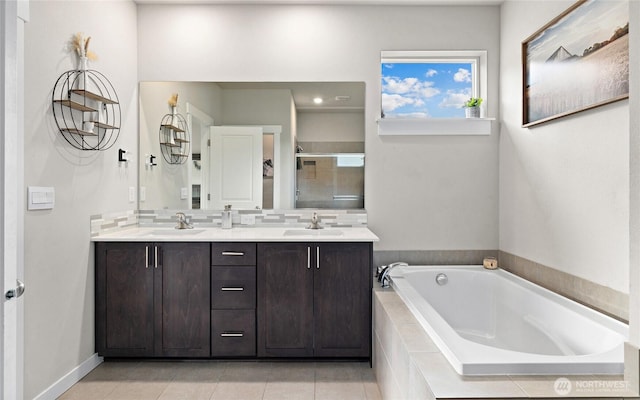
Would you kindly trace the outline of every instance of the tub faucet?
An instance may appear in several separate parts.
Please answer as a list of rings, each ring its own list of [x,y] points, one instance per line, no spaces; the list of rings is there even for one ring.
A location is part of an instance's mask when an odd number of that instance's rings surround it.
[[[392,269],[399,266],[406,267],[410,265],[405,262],[395,262],[387,266],[383,266],[378,272],[377,276],[382,288],[388,288],[390,285],[390,279],[389,274]]]
[[[174,228],[179,229],[192,229],[193,225],[187,222],[185,213],[179,212],[175,214],[178,218],[178,225]]]
[[[320,222],[316,212],[314,212],[311,219],[311,223],[307,226],[307,229],[322,229],[322,228],[319,224]]]

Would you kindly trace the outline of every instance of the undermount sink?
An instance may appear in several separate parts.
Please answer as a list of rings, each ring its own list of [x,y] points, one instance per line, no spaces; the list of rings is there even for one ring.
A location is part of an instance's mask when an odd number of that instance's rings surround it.
[[[165,236],[186,235],[193,235],[198,234],[205,231],[202,229],[179,229],[168,228],[164,229],[159,229],[149,232],[148,235],[161,236]]]
[[[342,230],[334,229],[306,229],[302,228],[300,229],[289,229],[284,231],[283,236],[339,236],[343,234]]]

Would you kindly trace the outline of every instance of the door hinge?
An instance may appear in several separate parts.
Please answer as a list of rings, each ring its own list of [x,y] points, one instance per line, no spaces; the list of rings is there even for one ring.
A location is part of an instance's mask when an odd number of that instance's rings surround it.
[[[207,146],[210,147],[211,147],[211,140],[209,139],[207,139]]]
[[[207,200],[211,200],[211,198],[210,194],[207,194]]]

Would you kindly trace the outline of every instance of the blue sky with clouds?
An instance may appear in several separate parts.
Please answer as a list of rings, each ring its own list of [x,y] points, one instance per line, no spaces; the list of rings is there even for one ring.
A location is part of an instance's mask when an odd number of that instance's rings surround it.
[[[413,118],[441,118],[464,117],[463,103],[472,96],[471,63],[382,63],[382,108],[386,118],[402,117]]]

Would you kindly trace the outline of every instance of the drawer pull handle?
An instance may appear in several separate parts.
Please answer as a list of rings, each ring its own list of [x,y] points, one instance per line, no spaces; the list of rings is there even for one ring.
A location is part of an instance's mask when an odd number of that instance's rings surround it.
[[[242,287],[223,287],[222,286],[221,291],[244,291],[244,288]]]
[[[246,254],[243,252],[225,251],[224,250],[221,254],[224,256],[243,256]]]
[[[242,332],[236,332],[238,333],[231,332],[227,332],[229,333],[221,333],[220,336],[223,337],[243,337],[244,335],[244,333]]]

